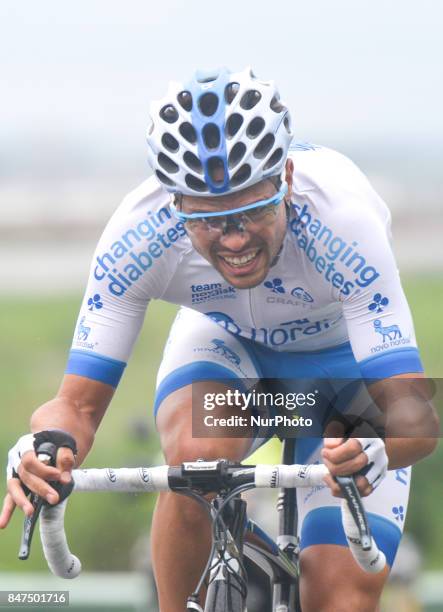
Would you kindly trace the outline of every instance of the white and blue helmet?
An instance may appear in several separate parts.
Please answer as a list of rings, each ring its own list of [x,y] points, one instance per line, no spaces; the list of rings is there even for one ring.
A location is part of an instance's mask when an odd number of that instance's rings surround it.
[[[267,177],[280,174],[284,166],[288,149],[293,135],[289,111],[281,100],[273,81],[263,81],[256,78],[251,69],[247,68],[243,72],[232,73],[225,68],[211,74],[197,72],[187,85],[171,82],[167,95],[161,100],[152,102],[150,108],[151,123],[147,131],[148,153],[149,160],[160,183],[170,192],[196,196],[221,195],[241,190]]]

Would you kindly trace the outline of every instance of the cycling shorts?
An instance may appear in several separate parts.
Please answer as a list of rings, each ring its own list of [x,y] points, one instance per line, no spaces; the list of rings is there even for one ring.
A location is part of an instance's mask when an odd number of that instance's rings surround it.
[[[156,415],[163,400],[170,394],[180,388],[201,380],[258,378],[303,379],[356,379],[362,377],[349,343],[319,351],[307,352],[279,352],[234,334],[208,317],[196,311],[183,307],[179,312],[171,329],[157,377],[157,386],[154,410]],[[387,472],[387,476],[375,491],[364,500],[371,528],[378,544],[385,553],[389,564],[392,565],[402,534],[408,502],[411,472],[410,467]],[[325,484],[317,487],[297,490],[299,513],[299,531],[302,549],[318,544],[334,544],[347,546],[340,515],[340,499],[333,497]],[[322,445],[322,438],[302,438],[297,441],[295,463],[321,462],[320,452]],[[267,440],[258,436],[251,447],[251,453]],[[269,438],[273,435],[274,431],[269,431]]]

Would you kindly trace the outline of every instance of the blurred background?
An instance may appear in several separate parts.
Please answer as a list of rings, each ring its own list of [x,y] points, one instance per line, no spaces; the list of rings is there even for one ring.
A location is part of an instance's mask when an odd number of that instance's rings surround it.
[[[94,246],[105,223],[124,195],[149,175],[144,141],[149,100],[163,96],[169,80],[186,80],[196,67],[207,69],[225,65],[237,71],[250,64],[258,76],[275,80],[292,112],[297,138],[339,149],[362,167],[393,212],[394,247],[412,312],[427,375],[441,378],[443,370],[441,314],[443,310],[443,219],[441,197],[443,185],[443,86],[441,75],[443,5],[432,0],[357,0],[314,1],[282,0],[278,3],[226,0],[217,7],[201,0],[161,2],[82,0],[72,3],[3,0],[0,6],[0,64],[2,86],[0,124],[0,369],[3,415],[0,437],[0,484],[3,488],[7,449],[27,430],[30,411],[57,392]],[[0,590],[16,588],[69,588],[74,610],[156,610],[148,575],[149,522],[154,500],[134,496],[117,499],[103,494],[89,499],[72,498],[69,511],[69,528],[86,573],[71,585],[50,579],[42,559],[37,537],[31,559],[25,563],[16,560],[22,519],[17,515],[8,529],[0,535]],[[92,467],[162,463],[151,414],[155,376],[174,307],[154,302],[127,371],[87,462]],[[443,610],[442,450],[416,467],[406,526],[408,536],[384,610]],[[274,443],[261,460],[276,461],[279,450]]]

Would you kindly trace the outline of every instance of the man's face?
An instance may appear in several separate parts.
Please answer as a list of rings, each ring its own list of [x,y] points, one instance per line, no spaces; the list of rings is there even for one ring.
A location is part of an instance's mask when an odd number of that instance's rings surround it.
[[[234,223],[228,224],[224,232],[200,228],[194,231],[191,223],[186,224],[188,235],[194,247],[223,277],[231,285],[239,289],[251,288],[260,284],[266,277],[270,268],[282,245],[286,230],[286,215],[284,201],[275,206],[271,206],[269,211],[259,222],[245,223],[243,232]],[[239,192],[217,197],[203,197],[183,196],[181,210],[185,214],[228,211],[256,202],[267,199],[275,195],[278,190],[270,180],[265,180]]]

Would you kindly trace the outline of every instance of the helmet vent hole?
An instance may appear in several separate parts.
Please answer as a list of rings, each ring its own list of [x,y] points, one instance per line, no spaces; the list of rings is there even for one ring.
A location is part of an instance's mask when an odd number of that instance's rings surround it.
[[[267,133],[261,140],[256,147],[254,151],[254,157],[261,159],[265,158],[271,150],[274,144],[275,138],[273,134]]]
[[[225,100],[227,104],[231,104],[238,92],[240,87],[239,83],[235,82],[233,82],[228,84],[225,88]]]
[[[241,99],[240,104],[241,108],[245,110],[250,110],[256,106],[261,99],[261,95],[259,91],[255,90],[249,90],[244,93]]]
[[[265,122],[263,118],[261,117],[255,117],[249,124],[246,131],[247,136],[252,139],[256,138],[263,130],[265,126]]]
[[[243,116],[237,113],[233,113],[228,119],[227,118],[225,131],[228,138],[232,138],[236,135],[243,123]]]
[[[249,164],[243,164],[240,168],[234,175],[231,179],[230,182],[231,187],[237,187],[244,183],[248,180],[251,175],[251,168]]]
[[[282,159],[283,153],[283,149],[281,148],[277,148],[272,154],[264,166],[264,170],[266,170],[270,169],[275,165]]]
[[[186,185],[191,189],[198,192],[205,192],[207,191],[207,187],[205,183],[203,181],[196,177],[190,174],[186,174],[185,179]]]
[[[185,122],[180,125],[179,130],[180,133],[185,140],[192,144],[195,144],[197,139],[195,130],[191,123],[187,122]]]
[[[288,112],[285,116],[283,121],[284,125],[285,128],[289,135],[290,133],[291,135],[291,125],[289,113]]]
[[[207,170],[210,177],[213,183],[220,184],[224,184],[225,173],[225,169],[223,160],[219,157],[214,156],[209,159],[207,163]]]
[[[220,132],[218,126],[213,123],[209,123],[204,126],[202,132],[203,140],[207,149],[217,149],[220,144]]]
[[[186,151],[183,156],[183,158],[188,167],[195,172],[202,173],[203,171],[201,162],[197,156],[191,152],[190,151]]]
[[[178,172],[179,168],[179,167],[174,161],[164,154],[163,153],[159,153],[158,158],[158,163],[166,172],[170,173],[174,173]]]
[[[164,133],[162,137],[162,143],[165,148],[170,152],[172,153],[176,153],[177,152],[179,148],[179,144],[175,137],[168,133]]]
[[[176,122],[178,118],[178,113],[176,109],[172,104],[168,104],[163,107],[160,111],[160,117],[166,122],[171,124]]]
[[[209,92],[202,95],[199,100],[198,104],[201,112],[205,116],[209,117],[214,115],[217,110],[219,101],[217,95],[213,93]]]
[[[276,113],[280,113],[285,110],[287,110],[285,106],[281,103],[279,98],[278,96],[274,96],[271,101],[270,104],[270,108]]]
[[[189,112],[192,110],[193,102],[192,96],[190,92],[188,91],[183,91],[178,94],[177,99],[180,105],[185,111]]]
[[[246,145],[241,142],[237,142],[233,147],[229,155],[228,162],[229,168],[233,168],[235,166],[240,162],[244,155],[246,151]]]
[[[177,185],[171,179],[158,170],[155,171],[157,177],[161,182],[169,187],[174,187]]]

